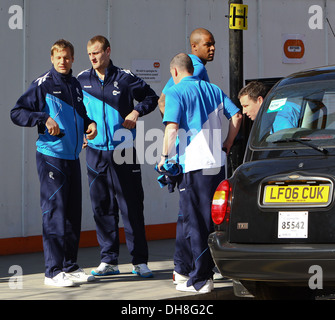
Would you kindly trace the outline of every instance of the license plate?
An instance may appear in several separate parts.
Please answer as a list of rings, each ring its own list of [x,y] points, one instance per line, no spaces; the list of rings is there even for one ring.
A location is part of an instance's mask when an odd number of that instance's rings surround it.
[[[278,238],[308,238],[308,212],[304,211],[305,212],[279,212],[278,219]]]
[[[264,204],[288,204],[286,203],[295,204],[323,204],[329,202],[330,186],[328,185],[320,185],[316,186],[302,185],[304,186],[298,185],[285,186],[277,185],[269,185],[265,187],[264,200]]]

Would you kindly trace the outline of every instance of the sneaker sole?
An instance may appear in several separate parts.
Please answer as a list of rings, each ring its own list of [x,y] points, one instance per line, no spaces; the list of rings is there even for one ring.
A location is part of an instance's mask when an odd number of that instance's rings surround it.
[[[134,269],[132,272],[132,273],[144,278],[152,278],[153,276],[153,274],[152,273],[146,274],[140,274],[140,273],[135,271]]]
[[[77,286],[75,282],[74,284],[73,280],[72,283],[64,284],[55,283],[55,282],[44,281],[44,285],[49,286],[62,288],[60,287],[73,287]]]
[[[119,269],[118,271],[112,271],[104,273],[98,273],[93,270],[92,269],[91,274],[94,276],[103,276],[116,275],[120,274],[120,273]]]
[[[213,290],[210,288],[205,288],[207,289],[201,288],[201,289],[197,291],[193,286],[185,288],[186,287],[182,287],[179,285],[181,284],[177,285],[176,290],[181,292],[185,292],[200,293],[209,293]]]
[[[71,278],[70,280],[74,282],[76,284],[82,284],[90,282],[93,282],[97,280],[93,277],[92,278],[82,279],[77,279]]]

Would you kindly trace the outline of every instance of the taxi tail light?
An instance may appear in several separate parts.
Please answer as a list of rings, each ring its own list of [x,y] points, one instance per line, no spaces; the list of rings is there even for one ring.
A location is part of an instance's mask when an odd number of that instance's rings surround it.
[[[213,197],[212,204],[211,213],[213,222],[217,225],[218,225],[225,221],[227,222],[229,221],[230,211],[229,197],[231,192],[231,188],[230,184],[228,180],[223,180],[219,185],[216,190]]]

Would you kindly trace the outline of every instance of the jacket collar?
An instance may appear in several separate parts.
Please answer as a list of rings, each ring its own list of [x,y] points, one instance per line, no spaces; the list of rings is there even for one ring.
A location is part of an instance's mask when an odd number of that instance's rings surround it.
[[[58,82],[70,82],[72,78],[72,68],[68,74],[62,74],[56,71],[56,70],[53,66],[52,69],[50,71],[53,76],[56,80]]]
[[[110,60],[109,66],[106,68],[105,73],[105,77],[104,82],[105,82],[110,78],[113,73],[115,73],[116,68],[113,64],[112,60]],[[91,74],[98,78],[98,76],[96,72],[93,68],[92,66],[91,70]]]

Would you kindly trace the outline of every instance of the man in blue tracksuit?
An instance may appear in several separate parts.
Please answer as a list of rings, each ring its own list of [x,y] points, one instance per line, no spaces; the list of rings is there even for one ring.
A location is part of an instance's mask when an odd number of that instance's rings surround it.
[[[39,135],[37,142],[37,151],[36,155],[38,172],[40,181],[40,199],[42,211],[43,229],[43,243],[46,269],[44,284],[55,286],[72,286],[76,282],[93,281],[94,277],[87,275],[77,264],[77,257],[81,227],[81,202],[82,196],[79,154],[82,148],[84,133],[88,139],[93,139],[97,133],[95,122],[87,116],[80,84],[72,75],[71,69],[74,58],[74,50],[72,44],[66,40],[60,39],[51,47],[51,61],[53,65],[52,69],[34,81],[26,92],[20,97],[15,106],[11,111],[11,119],[17,125],[27,127],[37,126]]]
[[[138,117],[146,115],[156,108],[158,99],[154,91],[142,80],[129,71],[114,66],[110,58],[111,50],[109,42],[104,36],[96,36],[88,41],[87,50],[93,68],[84,71],[77,76],[84,93],[84,102],[89,116],[97,122],[98,134],[96,138],[88,142],[86,154],[90,194],[96,227],[98,241],[101,249],[101,264],[95,269],[91,271],[93,275],[102,276],[118,274],[119,236],[118,217],[119,209],[122,217],[128,249],[132,257],[133,273],[143,277],[152,277],[152,273],[147,265],[148,257],[148,250],[145,232],[143,210],[143,202],[144,198],[141,177],[140,165],[136,162],[136,153],[133,142],[136,133],[135,128]],[[134,107],[134,99],[139,103]]]
[[[238,132],[242,118],[240,111],[222,91],[219,87],[193,76],[193,65],[189,56],[183,53],[175,56],[170,65],[170,70],[175,83],[166,93],[166,106],[163,121],[166,126],[164,138],[162,159],[158,165],[158,170],[166,164],[166,160],[176,153],[183,173],[178,185],[180,196],[180,206],[179,211],[183,216],[183,220],[178,220],[182,225],[177,228],[177,234],[174,260],[175,266],[175,271],[179,276],[179,283],[176,288],[178,291],[209,292],[213,289],[212,277],[214,264],[210,254],[207,241],[209,235],[213,230],[211,218],[211,203],[216,187],[225,177],[225,171],[226,155],[222,148],[230,149]],[[223,144],[221,137],[223,116],[229,119],[229,128],[227,136]]]

